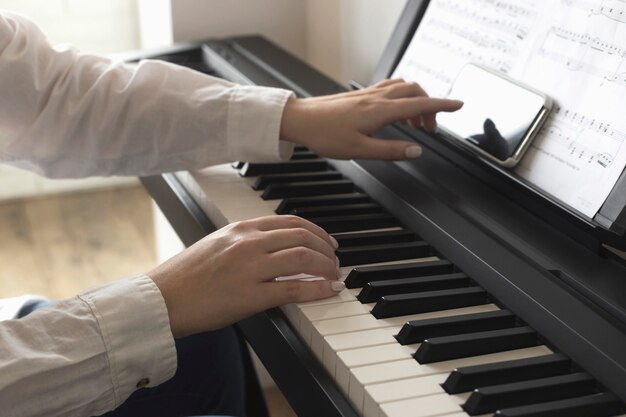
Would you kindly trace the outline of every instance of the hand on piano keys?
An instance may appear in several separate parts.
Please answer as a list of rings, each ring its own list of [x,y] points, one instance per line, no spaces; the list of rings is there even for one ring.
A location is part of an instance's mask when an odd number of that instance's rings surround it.
[[[409,83],[402,80],[385,80],[373,86],[360,90],[328,96],[300,99],[290,99],[285,108],[281,128],[281,138],[305,146],[322,156],[338,159],[372,159],[395,160],[413,159],[421,156],[421,148],[414,143],[401,140],[380,140],[370,137],[377,131],[386,125],[396,122],[407,122],[417,128],[421,127],[433,133],[436,127],[436,113],[443,111],[449,112],[459,110],[463,105],[462,101],[429,97],[417,83]]]
[[[274,215],[234,223],[223,227],[161,265],[148,274],[160,289],[168,309],[172,333],[177,338],[196,333],[222,328],[266,309],[290,303],[311,301],[332,296],[345,288],[342,282],[336,282],[341,273],[336,255],[337,242],[318,226],[298,216],[278,216]],[[301,273],[322,278],[314,280],[284,280],[275,278],[295,275]]]
[[[400,223],[367,195],[309,150],[299,148],[290,162],[279,164],[237,164],[238,172],[225,164],[194,174],[181,174],[180,178],[198,202],[218,225],[275,213],[301,215],[326,230],[340,243],[337,252],[341,265],[342,278],[348,289],[331,298],[282,307],[293,327],[339,386],[359,414],[368,417],[445,416],[449,417],[498,415],[522,417],[555,416],[617,416],[623,412],[619,399],[603,389],[597,382],[563,355],[543,343],[543,338],[514,314],[499,304],[473,280]]]

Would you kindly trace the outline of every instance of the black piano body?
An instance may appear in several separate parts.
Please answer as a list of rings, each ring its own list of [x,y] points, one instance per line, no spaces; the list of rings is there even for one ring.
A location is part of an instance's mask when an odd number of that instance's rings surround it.
[[[462,149],[425,133],[391,125],[379,133],[384,137],[401,137],[420,142],[426,151],[418,161],[392,163],[375,161],[329,161],[332,165],[409,228],[415,232],[460,269],[472,277],[500,303],[516,314],[539,333],[546,343],[569,357],[610,391],[626,402],[626,262],[608,246],[623,247],[626,243],[620,224],[624,218],[617,216],[614,224],[608,228],[582,216],[557,201],[540,193],[508,172],[469,155]],[[163,59],[227,78],[237,82],[288,88],[303,97],[342,92],[345,88],[261,37],[249,36],[179,46],[136,57]],[[317,360],[302,342],[280,309],[273,309],[242,321],[239,327],[297,413],[303,416],[354,416],[358,415]],[[191,244],[215,229],[210,220],[174,174],[142,178],[143,183],[186,244]],[[388,77],[420,21],[428,2],[409,1],[372,82]]]

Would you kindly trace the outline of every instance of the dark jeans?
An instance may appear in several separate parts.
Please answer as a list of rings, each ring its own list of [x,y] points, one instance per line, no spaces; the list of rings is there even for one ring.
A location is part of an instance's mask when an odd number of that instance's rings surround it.
[[[120,407],[103,415],[107,417],[167,417],[215,415],[239,417],[245,415],[245,387],[241,347],[234,329],[230,327],[221,330],[194,335],[176,341],[178,367],[174,377],[157,387],[140,389],[131,395]],[[21,317],[37,309],[51,304],[47,302],[32,306],[20,312]]]
[[[107,417],[149,417],[156,416],[163,417],[208,415],[245,416],[245,406],[244,377],[240,347],[234,329],[229,327],[218,331],[194,335],[176,341],[178,366],[175,377],[156,387],[141,389],[131,395],[128,400],[114,411],[104,414]]]

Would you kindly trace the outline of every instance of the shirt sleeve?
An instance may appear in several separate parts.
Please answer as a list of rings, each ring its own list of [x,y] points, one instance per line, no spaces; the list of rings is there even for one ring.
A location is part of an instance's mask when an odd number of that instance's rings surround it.
[[[288,90],[251,86],[242,86],[168,63],[148,60],[135,65],[127,65],[99,56],[83,54],[73,49],[62,50],[51,47],[42,33],[32,22],[16,14],[0,11],[0,160],[52,177],[82,177],[94,175],[146,175],[170,171],[199,169],[207,166],[236,160],[255,161],[276,161],[290,158],[293,145],[278,139],[284,104],[294,94]]]
[[[100,415],[121,405],[135,390],[160,384],[173,376],[177,365],[175,344],[170,330],[167,310],[160,291],[149,277],[141,276],[115,282],[86,292],[72,299],[38,310],[22,319],[0,322],[0,403],[5,416],[55,417]]]

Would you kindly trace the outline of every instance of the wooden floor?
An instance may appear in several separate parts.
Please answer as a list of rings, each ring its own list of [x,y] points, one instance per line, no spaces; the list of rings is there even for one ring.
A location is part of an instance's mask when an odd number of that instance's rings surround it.
[[[70,297],[88,288],[122,278],[147,272],[154,267],[156,262],[155,242],[150,199],[142,187],[131,187],[16,201],[0,204],[0,298],[26,294],[37,294],[56,300]],[[271,388],[265,393],[272,417],[291,417],[295,415],[279,391]]]
[[[131,187],[104,191],[79,193],[35,199],[21,200],[0,205],[0,297],[31,293],[40,294],[55,300],[70,297],[88,288],[117,279],[146,272],[155,266],[156,259],[150,201],[144,190],[138,187]]]

